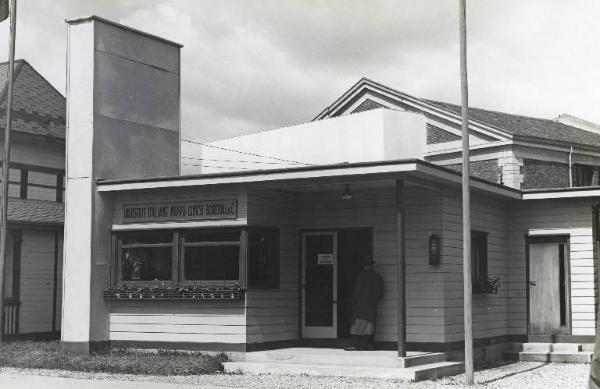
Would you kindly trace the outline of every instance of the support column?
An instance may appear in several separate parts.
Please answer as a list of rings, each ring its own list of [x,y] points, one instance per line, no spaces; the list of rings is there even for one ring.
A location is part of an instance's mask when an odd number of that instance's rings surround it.
[[[399,357],[405,357],[407,349],[406,346],[406,282],[405,243],[404,213],[403,198],[404,180],[396,180],[395,191],[396,213],[396,250],[397,260],[397,292],[398,338],[397,344]]]

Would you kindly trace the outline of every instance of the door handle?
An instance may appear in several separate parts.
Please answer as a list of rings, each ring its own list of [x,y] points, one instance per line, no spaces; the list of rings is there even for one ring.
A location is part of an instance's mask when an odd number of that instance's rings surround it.
[[[530,281],[527,283],[531,286],[536,286],[536,281]]]

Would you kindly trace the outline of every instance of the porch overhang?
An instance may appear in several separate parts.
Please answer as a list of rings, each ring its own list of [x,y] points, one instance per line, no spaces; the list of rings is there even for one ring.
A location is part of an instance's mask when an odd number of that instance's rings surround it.
[[[97,180],[97,187],[99,192],[111,192],[192,187],[239,184],[244,185],[270,184],[280,185],[297,183],[302,182],[311,183],[354,180],[377,180],[388,179],[393,180],[403,178],[409,180],[455,185],[461,185],[461,173],[424,161],[416,159],[324,165],[305,167],[212,174],[147,178],[128,180]],[[470,186],[474,190],[509,199],[521,199],[521,191],[472,177]]]

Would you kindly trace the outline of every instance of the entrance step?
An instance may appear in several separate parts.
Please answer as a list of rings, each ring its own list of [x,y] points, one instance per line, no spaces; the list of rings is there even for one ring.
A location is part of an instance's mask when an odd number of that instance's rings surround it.
[[[310,364],[288,363],[266,362],[225,362],[224,367],[225,371],[231,373],[266,374],[286,374],[297,375],[353,377],[374,378],[395,379],[411,381],[417,381],[436,378],[451,375],[455,375],[464,372],[464,363],[460,362],[438,362],[414,367],[402,368],[390,368],[366,366],[354,366],[330,364]]]
[[[593,344],[561,343],[513,343],[511,349],[504,354],[507,359],[516,359],[522,361],[553,362],[572,363],[591,363],[593,356]]]
[[[290,348],[286,349],[252,352],[246,353],[246,362],[271,362],[305,364],[329,364],[333,363],[342,365],[353,366],[368,366],[388,368],[404,368],[433,363],[446,361],[446,355],[442,353],[416,352],[408,352],[406,357],[402,358],[397,357],[397,353],[393,351],[353,351],[351,352],[340,349],[306,348]]]
[[[339,349],[307,348],[291,348],[277,350],[250,352],[246,353],[246,362],[228,362],[224,364],[225,372],[238,372],[254,374],[304,374],[316,376],[330,376],[363,377],[397,379],[415,381],[458,374],[464,371],[464,364],[460,362],[452,362],[446,361],[446,355],[441,353],[409,352],[406,358],[398,358],[395,351],[346,351]]]

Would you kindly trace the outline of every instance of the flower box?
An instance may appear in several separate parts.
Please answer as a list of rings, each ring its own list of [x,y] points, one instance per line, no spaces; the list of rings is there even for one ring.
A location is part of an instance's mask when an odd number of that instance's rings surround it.
[[[500,286],[500,281],[499,277],[491,278],[489,277],[486,279],[479,280],[473,283],[472,288],[473,294],[497,294]]]
[[[236,285],[176,285],[134,284],[123,284],[106,288],[103,293],[104,299],[111,300],[214,300],[245,300],[245,290]]]

